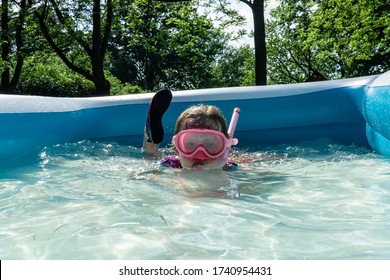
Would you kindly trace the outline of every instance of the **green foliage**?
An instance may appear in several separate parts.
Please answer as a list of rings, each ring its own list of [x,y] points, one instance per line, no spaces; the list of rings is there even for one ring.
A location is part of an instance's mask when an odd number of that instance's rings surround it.
[[[79,1],[69,0],[63,1],[51,0],[49,1],[27,1],[28,4],[23,12],[23,44],[17,55],[13,51],[9,60],[0,62],[0,70],[15,69],[16,60],[22,56],[25,60],[20,82],[16,89],[17,93],[59,96],[89,96],[95,94],[96,83],[105,79],[111,84],[110,91],[112,95],[151,91],[166,87],[174,89],[188,89],[206,87],[238,85],[246,82],[238,77],[244,71],[241,59],[235,60],[236,67],[228,67],[229,60],[234,61],[233,57],[228,58],[228,54],[235,55],[234,51],[225,50],[229,41],[233,40],[232,36],[223,32],[221,28],[239,24],[244,19],[233,11],[227,9],[229,15],[220,21],[220,28],[215,27],[207,12],[207,8],[202,8],[203,14],[199,13],[199,2],[163,3],[153,0],[113,0],[113,14],[111,35],[109,39],[109,50],[104,57],[104,75],[95,75],[93,63],[97,62],[93,57],[101,59],[103,50],[96,56],[91,53],[97,54],[100,43],[94,40],[95,25],[91,21],[93,14],[91,1],[83,0]],[[105,34],[107,1],[97,1],[102,4],[100,8],[100,40]],[[14,33],[15,27],[19,20],[16,13],[11,17],[10,26]],[[16,50],[16,40],[11,33],[11,50]],[[212,77],[219,74],[221,79]],[[224,70],[217,69],[224,66]],[[51,52],[55,49],[56,55]],[[233,73],[227,73],[230,69]]]
[[[380,73],[390,69],[390,9],[389,0],[281,0],[281,5],[272,11],[273,19],[268,23],[267,30],[268,57],[269,69],[268,75],[273,83],[280,83],[303,82],[315,72],[319,72],[330,78],[343,78],[361,76]]]
[[[123,95],[136,93],[140,93],[145,92],[138,86],[131,85],[129,84],[123,84],[118,78],[114,76],[108,71],[107,70],[105,74],[107,78],[107,79],[110,83],[111,87],[110,94],[113,95]]]
[[[268,72],[269,82],[273,84],[294,83],[303,82],[308,79],[313,72],[317,71],[321,72],[324,71],[328,73],[334,71],[334,69],[328,69],[328,65],[316,55],[317,53],[315,49],[308,48],[303,44],[308,38],[308,31],[312,21],[311,16],[313,8],[313,4],[311,0],[302,0],[298,1],[288,0],[283,0],[281,5],[274,9],[271,14],[272,18],[267,24],[266,33],[267,31],[268,63]]]
[[[77,97],[92,96],[94,91],[93,83],[71,70],[63,64],[63,63],[56,55],[49,55],[42,53],[37,53],[25,61],[24,68],[20,81],[17,87],[17,93],[22,94],[65,97]]]
[[[390,68],[390,5],[389,0],[345,0],[341,1],[331,0],[324,1],[316,0],[318,7],[313,13],[312,18],[312,23],[309,30],[309,36],[305,44],[312,49],[318,49],[320,57],[333,61],[338,70],[338,77],[349,77],[380,73]]]
[[[93,96],[94,92],[94,87],[93,83],[82,76],[69,69],[57,56],[53,54],[38,53],[26,61],[21,80],[17,88],[17,93],[21,94],[49,96],[64,97],[84,97]],[[122,83],[108,71],[106,71],[106,76],[111,85],[111,95],[120,95],[144,92],[140,87]]]
[[[94,83],[96,96],[110,95],[110,85],[104,74],[104,61],[107,48],[113,20],[113,7],[118,7],[119,1],[113,0],[97,0],[91,1],[81,0],[77,1],[69,0],[65,1],[51,0],[50,1],[38,2],[34,10],[34,14],[38,21],[42,34],[52,49],[70,69],[78,73]]]
[[[212,65],[226,43],[226,37],[220,29],[214,27],[211,21],[205,16],[199,16],[193,3],[167,3],[145,0],[135,0],[129,7],[125,25],[117,26],[114,32],[115,36],[110,49],[114,62],[109,70],[123,82],[137,85],[146,90],[154,90],[164,87],[175,89],[188,89],[205,87],[211,74]],[[119,44],[126,47],[119,48]]]
[[[245,45],[240,47],[228,47],[224,52],[218,59],[214,68],[211,82],[210,87],[225,87],[244,86],[248,86],[255,85],[254,57],[254,50],[249,45]]]
[[[42,17],[43,22],[48,30],[48,36],[53,40],[53,44],[58,48],[57,52],[62,54],[65,59],[66,59],[77,68],[83,69],[88,73],[92,73],[92,68],[91,61],[84,47],[89,48],[92,42],[91,38],[93,25],[91,24],[92,12],[92,6],[91,1],[77,1],[69,0],[63,1],[54,0],[54,1],[38,2],[36,7],[32,10],[36,12],[36,18],[35,19],[38,23],[38,17]],[[45,47],[51,50],[53,46],[48,45],[46,40],[41,31],[38,37],[45,41]],[[42,31],[42,25],[38,27]]]
[[[203,0],[202,6],[205,15],[212,15],[212,20],[218,23],[223,30],[230,30],[228,35],[230,41],[234,41],[240,39],[242,36],[247,34],[249,32],[245,28],[241,28],[247,23],[247,19],[243,16],[236,10],[232,8],[232,3],[238,2],[238,1],[226,0]],[[245,3],[240,0],[239,1]]]
[[[175,89],[253,85],[255,80],[254,61],[254,50],[248,46],[233,47],[228,44],[238,35],[246,33],[239,31],[234,34],[226,34],[225,28],[233,26],[238,28],[246,20],[229,7],[230,0],[210,0],[205,6],[203,1],[196,1],[176,3],[165,3],[154,0],[112,0],[113,14],[111,36],[107,37],[108,15],[108,1],[64,0],[22,2],[35,5],[22,8],[21,1],[10,1],[12,5],[8,27],[10,47],[8,57],[0,61],[0,73],[9,69],[11,76],[17,72],[16,62],[20,62],[20,58],[26,58],[17,90],[18,93],[60,96],[91,96],[96,86],[105,87],[104,80],[108,80],[113,95],[157,90],[164,87]],[[268,79],[272,83],[303,82],[314,73],[319,72],[330,78],[341,78],[380,73],[390,69],[390,0],[280,0],[281,5],[271,12],[273,17],[267,24]],[[44,19],[53,42],[49,45],[42,32],[37,15]],[[51,50],[54,42],[68,60],[67,67]],[[95,3],[100,3],[100,22],[92,23],[93,13],[92,8]],[[17,48],[15,33],[21,22],[23,27],[22,42]],[[219,20],[219,26],[211,20],[210,12],[217,12],[212,18]],[[108,44],[109,50],[105,52],[104,38],[109,38]],[[255,1],[240,1],[251,5]]]

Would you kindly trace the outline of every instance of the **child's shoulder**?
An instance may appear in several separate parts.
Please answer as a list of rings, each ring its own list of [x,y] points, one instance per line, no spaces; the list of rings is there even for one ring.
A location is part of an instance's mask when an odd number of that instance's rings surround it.
[[[229,160],[225,165],[223,168],[223,170],[229,171],[232,170],[236,170],[238,167],[238,163],[234,162]]]
[[[160,164],[165,167],[176,168],[182,168],[179,158],[176,156],[168,156],[166,157],[160,161]]]

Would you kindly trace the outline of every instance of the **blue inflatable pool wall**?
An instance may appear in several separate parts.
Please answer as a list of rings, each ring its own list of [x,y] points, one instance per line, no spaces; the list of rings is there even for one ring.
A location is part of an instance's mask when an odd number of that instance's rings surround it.
[[[368,146],[385,155],[390,155],[390,71],[380,75],[348,79],[287,85],[207,89],[173,92],[172,104],[163,119],[166,133],[164,144],[169,143],[176,120],[182,111],[191,105],[199,103],[213,104],[221,108],[228,122],[235,107],[241,107],[241,112],[235,135],[239,138],[239,146],[252,145],[268,145],[306,141],[324,138],[329,138],[347,145],[353,144]],[[136,146],[142,146],[143,131],[149,102],[154,93],[122,96],[90,98],[60,98],[33,96],[0,95],[0,160],[4,161],[31,153],[46,146],[84,140],[117,141]]]

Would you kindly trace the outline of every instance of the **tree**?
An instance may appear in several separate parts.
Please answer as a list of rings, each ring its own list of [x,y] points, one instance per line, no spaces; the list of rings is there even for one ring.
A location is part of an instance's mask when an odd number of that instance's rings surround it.
[[[24,56],[22,48],[23,46],[23,39],[22,32],[26,14],[26,0],[16,1],[15,0],[13,10],[9,0],[2,0],[1,5],[1,62],[0,66],[1,72],[1,92],[8,93],[14,93],[17,84],[21,73],[24,60]],[[9,14],[13,11],[16,11],[16,19],[11,19]],[[14,61],[15,66],[11,67]],[[13,72],[12,78],[11,76],[11,72]]]
[[[311,22],[311,16],[313,8],[313,1],[309,0],[281,0],[281,4],[271,12],[272,19],[268,21],[266,30],[268,55],[268,75],[270,82],[274,84],[295,83],[304,82],[315,73],[320,72],[330,73],[335,69],[328,71],[330,66],[324,61],[319,59],[316,49],[306,47],[304,43],[308,38],[308,32]]]
[[[336,69],[336,77],[341,78],[352,77],[380,73],[390,68],[390,5],[389,0],[320,0],[315,1],[317,6],[312,15],[312,22],[309,29],[309,36],[305,44],[312,49],[318,49],[318,56],[332,63]]]
[[[112,60],[110,71],[124,83],[137,85],[146,90],[154,90],[164,87],[175,89],[192,89],[208,86],[211,74],[212,66],[217,56],[226,44],[226,37],[220,29],[214,27],[211,21],[205,16],[198,15],[196,3],[165,3],[148,0],[135,0],[129,7],[123,25],[116,25],[113,31],[113,39],[110,45],[110,53]]]
[[[54,52],[47,52],[47,50],[37,51],[31,56],[26,57],[21,75],[21,78],[16,88],[16,94],[24,94],[44,96],[67,97],[83,97],[92,96],[94,93],[94,87],[93,83],[87,80],[82,76],[68,68]]]
[[[247,5],[251,8],[253,16],[254,28],[254,44],[255,50],[254,54],[255,58],[255,81],[256,85],[267,85],[267,52],[266,48],[265,27],[265,22],[264,11],[266,0],[238,0]],[[207,0],[209,6],[214,6],[216,12],[224,14],[231,18],[231,22],[236,26],[237,26],[245,20],[241,18],[236,10],[229,8],[231,4],[230,0]]]
[[[254,61],[254,52],[253,48],[248,45],[244,45],[239,47],[227,47],[224,51],[218,58],[215,66],[213,70],[213,74],[210,83],[210,87],[223,87],[246,86],[255,85],[255,77],[253,69]]]
[[[239,0],[248,5],[252,10],[254,25],[254,36],[255,58],[255,71],[256,75],[255,80],[256,85],[267,85],[267,57],[265,27],[264,8],[265,0]]]
[[[283,83],[302,82],[315,73],[320,73],[329,78],[346,78],[380,73],[390,68],[390,54],[388,46],[390,45],[390,27],[389,0],[375,0],[371,1],[363,0],[298,0],[281,0],[281,5],[272,11],[272,19],[267,24],[267,35],[269,70],[269,76],[272,83]]]
[[[108,45],[113,19],[113,13],[114,5],[120,5],[114,0],[93,0],[92,4],[88,1],[71,1],[73,0],[61,1],[53,0],[33,2],[33,0],[29,0],[30,5],[36,7],[34,13],[38,20],[42,32],[48,43],[65,64],[70,69],[80,74],[94,83],[96,96],[110,95],[110,84],[105,76],[104,69],[104,61]]]

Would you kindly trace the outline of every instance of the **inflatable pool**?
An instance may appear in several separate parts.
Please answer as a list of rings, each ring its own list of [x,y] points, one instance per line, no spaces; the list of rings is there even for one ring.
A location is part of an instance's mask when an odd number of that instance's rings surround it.
[[[344,144],[366,145],[383,154],[390,155],[390,72],[379,75],[340,80],[287,85],[207,89],[174,92],[172,103],[164,118],[164,124],[166,133],[165,144],[170,140],[176,119],[183,110],[192,104],[205,103],[218,106],[229,120],[234,107],[240,107],[242,111],[235,135],[240,139],[240,145],[252,144],[265,145],[307,141],[323,138],[330,138]],[[45,146],[85,140],[112,141],[119,141],[132,145],[141,146],[144,126],[148,105],[153,93],[110,97],[86,98],[60,98],[33,96],[0,95],[0,160],[7,160],[31,153]]]

